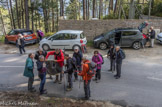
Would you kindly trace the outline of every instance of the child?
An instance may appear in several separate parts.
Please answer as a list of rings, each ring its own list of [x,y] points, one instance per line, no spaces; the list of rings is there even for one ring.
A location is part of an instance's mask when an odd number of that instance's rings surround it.
[[[44,62],[45,59],[43,55],[41,55],[40,54],[39,59],[36,63],[37,63],[37,71],[38,69],[40,80],[41,78],[40,86],[39,91],[40,89],[40,94],[47,94],[47,92],[44,88],[45,83],[46,79],[46,70],[47,72],[45,61]]]
[[[75,61],[74,57],[72,58],[68,56],[70,55],[66,54],[65,53],[66,64],[67,70],[63,72],[65,73],[68,73],[68,80],[69,84],[67,90],[67,91],[71,91],[73,86],[72,77],[73,71],[75,70],[76,66],[75,65]]]

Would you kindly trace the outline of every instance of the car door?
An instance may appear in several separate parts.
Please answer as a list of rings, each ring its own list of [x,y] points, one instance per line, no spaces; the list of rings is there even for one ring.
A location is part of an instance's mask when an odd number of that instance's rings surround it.
[[[52,48],[55,49],[59,48],[60,49],[64,49],[65,42],[64,39],[64,33],[59,33],[61,34],[55,34],[55,35],[51,37],[51,43],[50,43]]]
[[[12,30],[12,32],[11,30],[7,36],[6,36],[9,42],[16,42],[17,37],[18,33],[17,31]]]
[[[133,43],[136,38],[136,37],[137,32],[135,31],[122,31],[122,35],[121,38],[122,36],[121,46],[128,47],[130,47]]]

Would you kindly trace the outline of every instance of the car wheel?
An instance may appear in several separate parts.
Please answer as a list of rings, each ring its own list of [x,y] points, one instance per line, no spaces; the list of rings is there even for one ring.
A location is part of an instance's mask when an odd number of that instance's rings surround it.
[[[107,47],[108,47],[106,43],[102,42],[104,43],[100,43],[99,46],[100,49],[103,50],[107,49]]]
[[[81,49],[82,48],[78,45],[74,45],[72,49],[74,50],[75,48],[79,48],[80,51]]]
[[[5,38],[5,44],[8,44],[9,42],[7,38]]]
[[[42,46],[42,47],[44,51],[48,51],[50,49],[49,45],[45,44]]]
[[[133,44],[133,48],[137,50],[141,48],[141,43],[139,42],[134,42]]]

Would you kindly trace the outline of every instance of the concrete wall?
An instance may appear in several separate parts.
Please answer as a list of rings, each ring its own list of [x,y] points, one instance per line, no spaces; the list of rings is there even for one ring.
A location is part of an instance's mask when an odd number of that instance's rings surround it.
[[[89,20],[85,21],[81,20],[60,20],[59,23],[59,30],[83,30],[85,34],[86,35],[88,40],[93,40],[94,37],[102,33],[106,32],[115,28],[131,27],[136,28],[143,22],[147,20]],[[162,32],[162,20],[148,20],[149,24],[149,26],[148,27],[144,29],[145,34],[150,26],[154,26],[155,29],[160,29]]]

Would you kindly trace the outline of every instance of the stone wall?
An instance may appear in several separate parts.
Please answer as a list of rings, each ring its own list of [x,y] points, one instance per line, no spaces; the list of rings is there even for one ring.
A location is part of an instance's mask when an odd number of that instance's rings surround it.
[[[124,28],[122,27],[127,28],[125,27],[137,28],[142,22],[147,21],[145,20],[89,20],[85,21],[81,20],[60,20],[59,23],[59,30],[83,30],[88,40],[93,40],[94,37],[102,33],[106,32],[115,28]],[[147,30],[150,26],[154,26],[155,29],[160,29],[162,32],[162,20],[147,20],[149,22],[149,26],[148,27],[144,29],[145,34]]]

